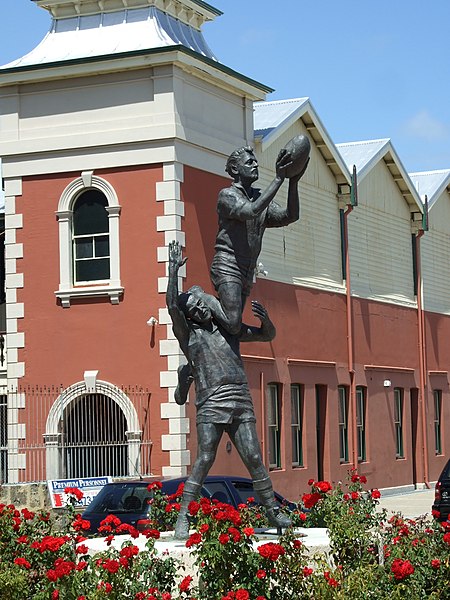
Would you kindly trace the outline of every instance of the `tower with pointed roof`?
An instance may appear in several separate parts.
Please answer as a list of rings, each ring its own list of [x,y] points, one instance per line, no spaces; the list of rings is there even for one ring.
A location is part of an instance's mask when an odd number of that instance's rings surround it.
[[[151,395],[152,471],[163,475],[184,475],[190,462],[188,409],[172,402],[180,353],[172,335],[164,300],[168,242],[175,238],[183,244],[190,229],[186,252],[203,273],[205,287],[208,283],[209,248],[199,234],[195,213],[200,202],[204,204],[204,217],[215,222],[215,196],[224,183],[225,158],[237,146],[249,145],[253,136],[253,101],[263,99],[270,88],[222,65],[207,44],[201,29],[222,13],[202,0],[33,0],[52,17],[49,31],[39,45],[26,55],[0,68],[0,145],[6,201],[6,280],[8,335],[8,385],[45,384],[57,378],[65,390],[72,390],[73,402],[62,404],[66,415],[86,390],[87,373],[97,373],[93,388],[117,402],[118,387],[130,384],[148,387]],[[51,452],[61,438],[57,420],[35,413],[36,437],[46,442],[46,479],[69,474]],[[124,433],[135,472],[142,472],[137,445],[142,437],[144,415],[123,397]],[[21,480],[28,467],[24,454],[9,464],[9,482]],[[10,417],[18,442],[30,435],[16,410]],[[213,232],[216,222],[207,224]]]

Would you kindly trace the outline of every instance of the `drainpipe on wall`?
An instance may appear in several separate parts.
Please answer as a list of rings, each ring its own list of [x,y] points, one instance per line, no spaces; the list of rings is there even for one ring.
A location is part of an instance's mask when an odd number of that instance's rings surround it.
[[[425,211],[423,228],[418,231],[416,235],[416,242],[415,246],[416,258],[417,288],[417,308],[418,330],[419,368],[420,401],[421,405],[421,420],[423,475],[425,486],[430,490],[428,463],[429,463],[428,450],[427,430],[426,409],[426,347],[424,327],[424,314],[422,302],[423,283],[421,269],[420,240],[427,228],[427,217],[428,209],[427,198],[425,198]]]
[[[350,380],[350,398],[352,433],[352,460],[353,468],[357,469],[358,464],[357,441],[357,419],[356,414],[357,410],[356,403],[356,385],[354,365],[353,340],[353,310],[351,293],[349,253],[348,246],[348,215],[353,211],[353,206],[350,205],[344,213],[344,229],[345,251],[346,277],[346,316],[347,338],[348,369]]]
[[[356,385],[354,365],[353,315],[353,309],[351,291],[350,268],[350,263],[348,237],[348,216],[358,203],[357,190],[357,181],[356,166],[353,167],[350,204],[346,205],[343,215],[343,230],[345,261],[346,299],[346,318],[347,340],[348,369],[350,381],[350,403],[352,447],[352,462],[353,468],[357,469],[358,465],[357,438],[357,417],[356,394]]]
[[[263,461],[264,465],[268,466],[268,463],[266,453],[266,412],[265,389],[264,373],[262,370],[260,373],[260,383],[261,405],[261,423],[262,427],[261,434],[261,441]]]

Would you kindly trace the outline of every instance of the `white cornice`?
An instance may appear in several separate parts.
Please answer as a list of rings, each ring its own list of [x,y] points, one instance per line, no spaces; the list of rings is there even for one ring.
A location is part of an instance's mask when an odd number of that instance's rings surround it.
[[[0,88],[30,83],[55,80],[60,80],[64,78],[89,76],[128,70],[152,68],[163,65],[172,64],[187,72],[211,82],[219,87],[245,96],[254,101],[262,100],[271,89],[213,61],[206,61],[192,53],[177,49],[165,48],[160,51],[156,50],[117,56],[96,57],[89,60],[67,61],[50,65],[40,65],[38,69],[34,68],[27,68],[0,73]]]
[[[106,13],[139,8],[145,8],[153,6],[163,11],[186,24],[193,26],[200,29],[204,22],[212,20],[221,13],[204,2],[198,2],[194,0],[34,0],[38,6],[49,11],[54,19],[61,19],[82,16],[88,16],[102,13]]]

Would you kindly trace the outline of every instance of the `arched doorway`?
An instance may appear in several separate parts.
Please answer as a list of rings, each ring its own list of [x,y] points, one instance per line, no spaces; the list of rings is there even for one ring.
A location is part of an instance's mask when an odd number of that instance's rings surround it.
[[[108,382],[97,380],[94,392],[87,390],[85,382],[81,381],[63,390],[52,405],[47,418],[45,438],[46,448],[46,479],[73,479],[83,477],[108,476],[118,477],[141,474],[141,453],[142,433],[136,409],[130,398],[125,391]]]
[[[125,417],[119,406],[110,398],[102,394],[86,394],[74,400],[64,411],[62,438],[63,442],[63,469],[65,478],[110,476],[114,477],[127,475],[128,453],[128,447],[126,435],[127,426]]]

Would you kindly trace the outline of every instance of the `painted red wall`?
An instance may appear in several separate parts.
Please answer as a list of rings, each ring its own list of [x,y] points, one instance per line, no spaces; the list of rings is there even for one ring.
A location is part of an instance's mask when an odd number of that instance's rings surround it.
[[[165,297],[157,291],[158,278],[165,275],[164,266],[157,262],[157,247],[164,245],[164,234],[156,232],[156,218],[163,212],[163,204],[155,200],[155,183],[163,179],[161,166],[99,170],[95,174],[107,180],[115,189],[121,206],[120,227],[120,250],[121,280],[125,291],[119,305],[112,305],[108,299],[90,299],[73,301],[70,308],[62,308],[54,294],[59,285],[59,248],[58,225],[55,214],[60,196],[64,189],[80,173],[68,173],[49,176],[23,178],[23,195],[16,200],[16,211],[23,214],[23,229],[17,231],[17,242],[23,243],[24,257],[17,262],[17,270],[24,273],[25,288],[18,290],[18,301],[24,303],[25,317],[19,320],[19,331],[25,332],[25,348],[19,352],[19,360],[25,362],[25,378],[21,383],[32,386],[51,385],[69,386],[82,380],[84,370],[99,370],[98,378],[120,386],[143,386],[151,391],[151,434],[154,444],[152,455],[154,470],[157,474],[168,455],[162,455],[160,447],[161,433],[167,433],[167,422],[160,419],[160,401],[167,401],[166,391],[160,389],[159,373],[167,368],[166,359],[159,356],[159,337],[166,337],[165,328],[151,328],[145,323],[151,315],[158,317],[158,310],[165,306]]]
[[[307,489],[307,480],[318,476],[316,429],[316,384],[326,385],[328,398],[325,425],[323,472],[325,478],[336,481],[345,479],[349,465],[339,463],[338,385],[350,385],[347,351],[346,301],[345,295],[258,279],[250,296],[266,305],[277,328],[277,335],[274,342],[242,345],[241,353],[255,357],[245,361],[257,417],[257,425],[263,449],[266,443],[264,420],[265,389],[268,382],[279,382],[282,386],[283,419],[282,424],[282,468],[271,473],[275,488],[294,500]],[[423,465],[421,457],[421,423],[413,407],[419,385],[419,368],[417,311],[410,308],[353,298],[353,319],[356,384],[367,388],[366,442],[368,459],[358,469],[368,477],[371,487],[383,487],[406,485],[423,480]],[[218,191],[229,184],[228,179],[186,168],[183,190],[186,212],[184,227],[186,234],[186,254],[189,258],[187,270],[187,285],[200,284],[209,292],[214,293],[209,278],[209,265],[212,259],[217,225],[216,203]],[[304,468],[291,468],[290,387],[294,383],[304,384]],[[395,458],[394,387],[404,388],[404,440],[405,458]],[[226,452],[226,434],[221,443],[213,469],[215,473],[246,474],[235,449]],[[434,456],[430,449],[430,476],[436,477],[443,459]],[[429,413],[427,408],[428,445],[432,449],[434,435]],[[246,322],[255,323],[248,304],[243,316]],[[189,447],[195,455],[195,431],[191,430]],[[383,386],[385,378],[393,381],[390,389]],[[349,429],[349,449],[351,458],[351,433]],[[440,328],[440,335],[445,336],[446,328]]]

